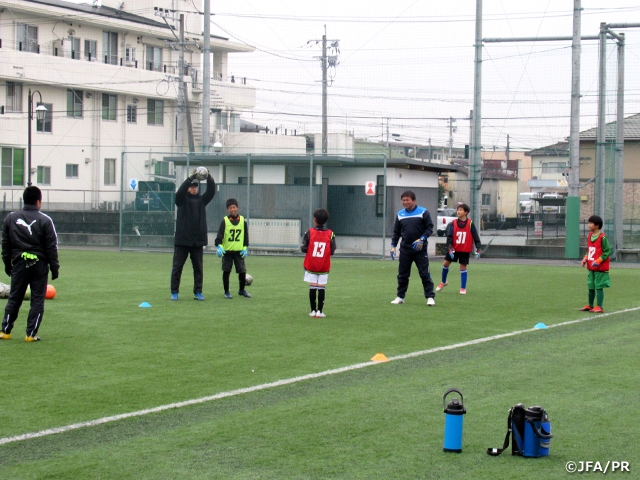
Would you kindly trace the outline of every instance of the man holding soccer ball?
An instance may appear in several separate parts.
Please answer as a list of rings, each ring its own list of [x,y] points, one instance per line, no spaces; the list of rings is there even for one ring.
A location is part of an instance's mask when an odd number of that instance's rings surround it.
[[[176,229],[175,233],[173,265],[171,275],[171,300],[178,300],[179,289],[183,267],[188,257],[190,256],[194,274],[194,284],[193,291],[195,300],[203,301],[204,297],[202,293],[203,283],[203,249],[208,243],[208,238],[206,216],[206,207],[214,197],[216,186],[214,180],[205,167],[197,167],[177,190],[175,198],[177,209]],[[207,186],[206,191],[202,196],[199,192],[200,182],[206,180]]]

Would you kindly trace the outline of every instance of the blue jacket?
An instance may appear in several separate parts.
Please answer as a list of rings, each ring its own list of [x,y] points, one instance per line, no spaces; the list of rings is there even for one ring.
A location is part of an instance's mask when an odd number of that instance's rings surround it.
[[[397,246],[401,236],[403,240],[401,248],[411,250],[412,248],[412,243],[422,237],[426,240],[433,232],[434,225],[429,212],[426,208],[417,205],[413,210],[409,211],[403,209],[398,212],[394,225],[394,229],[391,244]]]

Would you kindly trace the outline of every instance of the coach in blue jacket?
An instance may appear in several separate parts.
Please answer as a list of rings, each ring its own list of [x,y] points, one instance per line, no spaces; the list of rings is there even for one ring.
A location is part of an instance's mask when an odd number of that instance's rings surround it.
[[[428,210],[416,204],[416,197],[413,191],[406,191],[400,196],[404,208],[398,212],[394,226],[393,236],[391,242],[391,259],[395,258],[398,241],[402,238],[399,254],[399,259],[397,297],[390,303],[395,304],[403,304],[408,287],[412,263],[416,263],[423,286],[425,299],[426,297],[428,306],[435,306],[434,284],[431,278],[427,251],[428,237],[432,235],[434,225]]]

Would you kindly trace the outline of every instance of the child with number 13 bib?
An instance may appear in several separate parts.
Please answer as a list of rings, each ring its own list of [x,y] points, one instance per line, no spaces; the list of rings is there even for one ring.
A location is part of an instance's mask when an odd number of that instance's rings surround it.
[[[305,254],[304,265],[304,281],[310,284],[309,294],[311,310],[308,316],[316,318],[323,318],[327,316],[323,313],[325,298],[325,290],[330,269],[330,257],[335,253],[336,247],[335,236],[333,232],[325,227],[325,225],[329,218],[328,212],[324,209],[318,209],[313,213],[314,228],[310,228],[305,234],[302,241],[301,250]]]

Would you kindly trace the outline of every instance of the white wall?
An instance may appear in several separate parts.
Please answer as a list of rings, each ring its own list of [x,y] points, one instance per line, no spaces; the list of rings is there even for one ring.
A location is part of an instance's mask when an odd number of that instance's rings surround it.
[[[329,185],[364,185],[368,181],[376,181],[377,175],[384,175],[384,169],[379,167],[361,168],[346,168],[324,167],[323,172],[323,176],[329,179]],[[387,168],[387,186],[415,187],[438,188],[438,175],[434,172],[392,168]]]
[[[354,139],[350,134],[344,133],[327,133],[327,155],[333,155],[353,157],[354,153]],[[314,148],[315,154],[322,154],[322,133],[314,133]]]
[[[302,155],[306,154],[306,139],[303,137],[279,135],[273,135],[261,133],[251,133],[240,132],[236,133],[225,133],[223,139],[223,152],[226,154],[271,154]]]
[[[285,184],[285,166],[281,165],[255,165],[252,172],[253,178],[251,183],[262,184]]]

